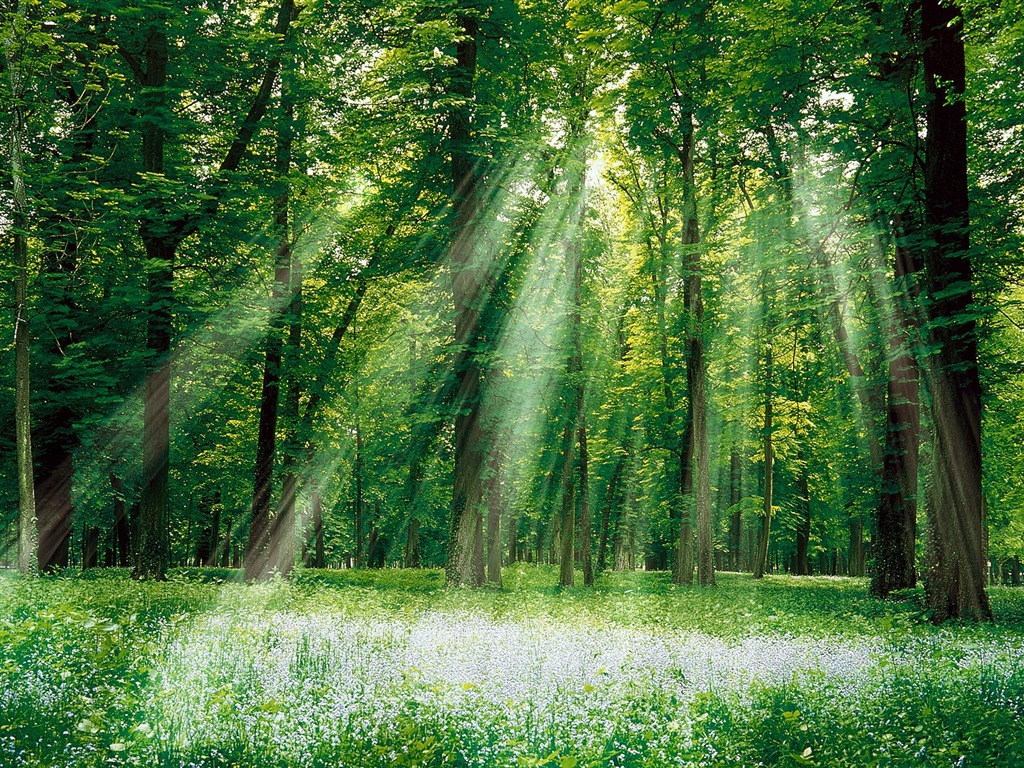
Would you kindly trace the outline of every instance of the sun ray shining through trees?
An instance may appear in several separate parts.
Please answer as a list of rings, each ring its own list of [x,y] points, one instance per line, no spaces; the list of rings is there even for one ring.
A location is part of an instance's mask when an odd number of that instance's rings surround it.
[[[2,766],[352,765],[1021,765],[1020,659],[1024,541],[1024,317],[1024,109],[1024,29],[1013,5],[977,0],[662,3],[290,0],[259,4],[166,0],[4,0],[0,5],[0,269],[4,274],[0,384],[0,758]]]

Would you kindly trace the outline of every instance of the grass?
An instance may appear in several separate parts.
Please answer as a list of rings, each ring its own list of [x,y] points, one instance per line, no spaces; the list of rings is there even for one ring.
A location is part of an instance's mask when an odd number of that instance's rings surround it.
[[[134,583],[122,572],[94,571],[78,577],[25,580],[12,575],[0,578],[0,767],[141,765],[205,767],[558,766],[1024,766],[1024,590],[992,589],[996,624],[931,627],[923,618],[917,593],[885,604],[869,599],[863,579],[769,577],[758,584],[745,575],[720,574],[717,590],[676,587],[662,574],[606,573],[596,589],[558,589],[551,569],[521,566],[506,570],[504,589],[446,589],[438,571],[302,571],[291,581],[244,586],[232,571],[178,571],[165,583]]]

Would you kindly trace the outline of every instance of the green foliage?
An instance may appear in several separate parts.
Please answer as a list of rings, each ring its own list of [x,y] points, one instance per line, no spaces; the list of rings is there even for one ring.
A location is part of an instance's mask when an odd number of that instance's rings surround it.
[[[993,589],[996,625],[937,629],[921,619],[913,601],[882,603],[869,599],[865,580],[768,577],[761,583],[723,573],[716,593],[673,586],[664,574],[607,574],[594,589],[556,589],[557,570],[519,566],[508,571],[503,590],[446,589],[441,571],[301,571],[294,580],[242,586],[221,570],[179,571],[164,583],[135,584],[125,574],[90,572],[93,578],[0,578],[0,755],[10,768],[91,768],[108,765],[427,766],[521,765],[558,768],[765,765],[1014,766],[1024,759],[1022,732],[1024,599],[1017,590]]]

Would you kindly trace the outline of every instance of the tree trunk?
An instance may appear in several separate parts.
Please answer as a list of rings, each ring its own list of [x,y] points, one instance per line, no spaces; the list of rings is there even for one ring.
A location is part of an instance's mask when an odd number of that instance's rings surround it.
[[[100,529],[94,526],[83,526],[82,539],[82,570],[98,567],[99,562],[99,553]]]
[[[359,411],[359,394],[357,385],[355,394],[356,405],[355,444],[354,471],[355,494],[354,505],[354,521],[355,551],[353,559],[354,567],[359,568],[363,566],[363,531],[364,527],[363,516],[364,507],[363,494],[363,464],[361,422]]]
[[[772,379],[773,355],[771,343],[766,344],[765,359],[765,390],[763,434],[764,485],[762,517],[760,533],[758,538],[753,569],[753,578],[758,579],[763,578],[768,562],[770,528],[772,513],[773,477],[773,416]]]
[[[690,449],[694,479],[697,538],[697,577],[699,586],[715,586],[714,551],[710,482],[710,462],[707,429],[708,406],[706,392],[707,370],[703,321],[704,317],[697,205],[694,167],[695,159],[694,129],[692,112],[687,112],[682,120],[682,139],[679,149],[684,185],[684,228],[682,245],[686,252],[685,308],[687,315],[687,384],[689,397]],[[677,583],[690,583],[690,574],[679,572],[676,579]],[[681,556],[690,537],[687,530],[687,541],[680,536],[679,549]],[[685,532],[688,527],[684,525],[680,530]]]
[[[28,323],[28,252],[27,243],[28,207],[23,164],[24,145],[27,129],[25,117],[26,73],[23,60],[26,54],[21,48],[26,42],[16,37],[27,30],[23,8],[16,1],[12,7],[13,23],[19,27],[5,43],[6,72],[10,83],[12,122],[10,133],[10,168],[12,180],[13,205],[11,226],[15,275],[15,421],[18,487],[18,568],[22,573],[35,574],[40,566],[37,551],[36,510],[31,432],[30,377],[30,337]]]
[[[475,87],[477,47],[479,31],[476,18],[460,14],[457,22],[463,36],[456,45],[456,63],[452,72],[450,89],[455,99],[449,118],[449,139],[451,150],[451,198],[453,211],[450,253],[453,302],[455,311],[455,344],[458,351],[454,374],[456,379],[456,401],[453,493],[446,576],[449,583],[479,586],[475,562],[477,524],[482,496],[481,478],[485,456],[480,426],[481,362],[479,358],[479,323],[485,292],[485,270],[475,234],[480,205],[477,161],[472,152],[472,104]]]
[[[417,568],[421,567],[420,537],[419,533],[420,523],[416,517],[411,517],[408,523],[407,530],[407,537],[405,550],[404,563],[404,568]]]
[[[138,548],[134,571],[135,578],[164,579],[169,562],[169,551],[167,537],[167,508],[169,461],[169,444],[170,354],[172,330],[173,264],[177,243],[168,232],[163,210],[155,203],[143,213],[140,223],[140,235],[146,250],[148,281],[146,345],[150,356],[150,370],[145,386],[143,444],[143,473]],[[142,158],[143,171],[161,177],[165,171],[166,114],[170,108],[167,96],[167,72],[169,52],[164,19],[158,16],[147,36],[144,53],[146,65],[141,98],[142,112],[149,118],[143,122]]]
[[[930,312],[930,340],[937,351],[928,363],[933,438],[928,599],[936,623],[951,618],[990,620],[992,616],[985,587],[987,569],[983,549],[983,511],[981,441],[981,396],[973,302],[973,277],[968,232],[967,129],[965,100],[965,67],[962,12],[955,3],[925,0],[921,4],[925,86],[929,100],[926,115],[925,203],[929,245],[925,250]]]
[[[585,414],[580,413],[577,430],[579,449],[579,456],[580,530],[580,547],[582,555],[584,586],[594,586],[594,576],[591,539],[591,530],[592,526],[589,496],[589,462]]]
[[[742,466],[739,448],[735,443],[731,446],[730,461],[729,484],[729,500],[731,512],[730,535],[731,564],[734,570],[739,571],[745,570],[746,566],[743,550],[743,537],[742,514],[740,507],[742,499]]]
[[[486,582],[501,586],[501,564],[502,558],[501,535],[502,495],[500,471],[500,459],[497,448],[492,444],[488,458],[487,501],[487,545]]]
[[[874,570],[872,576],[872,594],[884,598],[892,591],[916,586],[915,556],[917,517],[917,483],[920,431],[919,389],[917,364],[909,347],[914,330],[914,314],[918,293],[913,281],[920,268],[913,249],[900,242],[901,232],[898,227],[894,276],[897,298],[894,303],[890,342],[887,388],[887,418],[881,492],[879,501]]]
[[[564,451],[561,481],[562,493],[562,504],[560,517],[559,544],[559,558],[560,572],[559,585],[564,586],[574,586],[574,581],[575,501],[574,463],[573,430],[571,422],[566,424],[562,442]]]
[[[114,520],[114,532],[115,556],[117,565],[121,567],[129,566],[130,544],[130,531],[122,480],[111,471],[109,478],[113,494]]]
[[[797,575],[810,575],[809,547],[811,524],[811,508],[809,492],[808,469],[802,443],[798,453],[799,473],[796,480],[796,502],[799,512],[798,523],[796,533],[796,566],[795,571]]]
[[[518,534],[519,518],[513,514],[510,518],[508,524],[508,562],[510,565],[519,561],[520,555],[518,541]]]

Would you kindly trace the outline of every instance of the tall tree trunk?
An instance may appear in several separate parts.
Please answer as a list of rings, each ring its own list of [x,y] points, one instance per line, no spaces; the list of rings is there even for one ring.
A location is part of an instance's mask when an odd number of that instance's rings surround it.
[[[457,22],[463,35],[456,46],[456,62],[452,72],[450,89],[455,100],[449,119],[449,138],[451,150],[451,198],[453,211],[450,253],[453,302],[455,310],[455,342],[458,353],[455,367],[456,401],[453,493],[446,575],[449,583],[479,586],[475,564],[476,538],[482,491],[481,478],[485,455],[480,425],[481,363],[479,356],[479,324],[485,292],[485,271],[475,233],[481,203],[477,162],[472,150],[473,134],[471,121],[479,30],[477,19],[460,13]]]
[[[361,419],[359,408],[359,393],[357,384],[355,392],[356,406],[355,441],[354,474],[355,495],[354,502],[354,527],[355,549],[353,560],[354,567],[359,568],[363,566],[363,533],[364,527],[363,514],[364,510],[363,487],[363,453]]]
[[[289,547],[282,537],[293,543],[294,536],[288,525],[294,523],[290,512],[294,509],[295,485],[294,474],[282,479],[282,494],[276,516],[271,520],[271,510],[281,383],[283,372],[284,329],[288,328],[290,350],[300,321],[301,297],[292,283],[301,284],[301,277],[293,275],[293,248],[290,221],[290,181],[294,124],[294,96],[290,77],[293,63],[286,41],[281,56],[281,91],[275,141],[275,173],[280,189],[273,202],[273,229],[277,242],[274,257],[274,272],[268,329],[265,341],[264,364],[249,540],[244,560],[246,579],[268,578],[275,565],[283,574],[291,571],[291,563],[281,549]],[[290,426],[292,433],[297,429],[298,404],[296,396]],[[288,379],[293,383],[298,375],[295,371]],[[283,512],[288,516],[287,522],[281,518]],[[293,466],[296,457],[289,453]]]
[[[281,209],[279,197],[275,202],[275,224],[279,231],[279,243],[276,253],[275,275],[272,291],[271,319],[264,345],[264,366],[257,438],[257,447],[248,545],[244,559],[246,580],[265,578],[270,571],[271,527],[270,512],[273,493],[273,473],[275,461],[277,426],[279,409],[284,320],[290,283],[291,251],[287,233],[287,208]]]
[[[898,224],[896,234],[894,281],[897,297],[894,303],[891,328],[887,385],[887,423],[875,550],[875,565],[872,576],[872,594],[885,598],[891,591],[915,587],[916,583],[915,557],[917,516],[917,483],[920,431],[919,382],[917,364],[910,348],[912,332],[916,323],[914,315],[918,294],[914,279],[920,269],[914,248],[900,241],[906,235]]]
[[[579,123],[570,131],[569,152],[565,170],[568,180],[566,191],[568,209],[563,250],[568,281],[570,286],[569,331],[571,339],[571,350],[567,368],[569,413],[569,441],[576,440],[576,449],[569,447],[566,454],[567,477],[572,487],[568,489],[563,483],[563,500],[562,584],[572,585],[576,534],[575,520],[577,493],[579,505],[579,542],[585,586],[593,586],[594,581],[591,548],[591,526],[589,496],[589,475],[586,426],[586,386],[583,363],[583,330],[582,326],[583,270],[580,226],[584,205],[586,164],[586,152],[581,143],[583,117],[577,117]],[[565,527],[570,516],[574,524],[569,529]],[[568,553],[570,562],[567,567],[564,561]],[[568,531],[569,542],[564,541]]]
[[[164,206],[155,201],[140,217],[139,232],[146,250],[148,279],[147,316],[147,348],[151,357],[145,391],[143,442],[143,479],[137,555],[133,573],[138,578],[164,579],[169,559],[169,546],[167,513],[169,464],[170,363],[173,311],[173,264],[178,246],[184,239],[198,230],[202,222],[217,212],[226,186],[214,185],[201,211],[180,217],[171,217]],[[148,32],[141,62],[126,48],[120,51],[131,65],[141,86],[142,158],[143,171],[155,177],[165,176],[165,146],[167,142],[167,116],[172,110],[168,80],[169,45],[165,29],[166,21],[158,12]],[[281,62],[280,51],[275,51],[268,60],[260,86],[219,168],[221,174],[236,171],[254,136],[271,97]],[[275,27],[275,35],[283,42],[296,11],[293,0],[282,0]]]
[[[691,111],[686,111],[681,121],[682,135],[677,151],[681,163],[684,187],[684,228],[682,245],[686,252],[685,306],[687,325],[687,384],[689,399],[689,446],[692,466],[697,528],[697,573],[699,586],[715,586],[714,551],[710,482],[710,462],[707,429],[708,403],[706,393],[707,372],[705,350],[701,265],[694,164],[695,154],[693,116]],[[692,578],[685,554],[690,538],[689,525],[680,525],[679,563],[687,568],[677,567],[676,583],[690,583]]]
[[[173,261],[177,243],[168,232],[164,211],[155,204],[141,216],[140,231],[147,257],[148,284],[146,345],[150,355],[150,372],[145,385],[143,444],[143,471],[138,551],[133,574],[138,578],[164,579],[169,562],[169,549],[167,535],[167,508],[170,435],[169,431],[170,359],[173,293],[172,289]],[[165,172],[166,115],[169,109],[167,94],[167,72],[169,51],[164,18],[158,17],[149,31],[144,52],[146,66],[141,99],[143,113],[148,117],[143,124],[142,160],[144,173],[160,176]]]
[[[932,485],[930,494],[928,600],[935,622],[957,617],[980,620],[993,618],[985,589],[987,569],[983,548],[983,509],[981,439],[981,393],[973,303],[973,274],[969,251],[968,222],[967,138],[963,20],[959,5],[938,0],[921,0],[925,86],[928,99],[926,122],[925,203],[929,245],[925,249],[930,318],[930,340],[937,351],[927,363],[933,430]]]
[[[12,121],[10,136],[10,168],[13,192],[12,231],[15,279],[15,420],[18,487],[18,568],[22,573],[33,574],[38,570],[35,493],[31,430],[30,381],[30,337],[28,323],[28,252],[27,241],[28,209],[23,162],[24,145],[27,129],[25,117],[26,76],[22,35],[28,32],[23,8],[16,1],[12,7],[11,37],[5,41],[4,53],[11,97]]]
[[[773,405],[772,382],[773,356],[771,342],[766,344],[765,357],[765,375],[763,437],[764,483],[763,504],[760,533],[758,537],[753,568],[753,578],[758,579],[763,577],[768,564],[769,542],[773,498],[773,467],[774,461],[773,438]]]
[[[294,52],[287,39],[285,52],[282,57],[281,80],[281,117],[279,122],[275,164],[280,178],[285,179],[285,184],[276,202],[277,214],[282,241],[282,249],[287,249],[290,268],[289,292],[292,297],[285,314],[285,322],[288,327],[288,340],[285,352],[286,367],[282,370],[289,385],[285,393],[285,456],[282,463],[281,498],[272,526],[271,545],[276,547],[278,570],[287,578],[295,566],[296,538],[296,506],[298,502],[300,467],[310,465],[308,461],[303,462],[302,428],[299,401],[302,395],[302,382],[304,374],[302,367],[302,265],[295,256],[291,223],[292,205],[291,185],[287,179],[292,170],[292,143],[295,137],[295,89],[293,81],[295,67]]]

